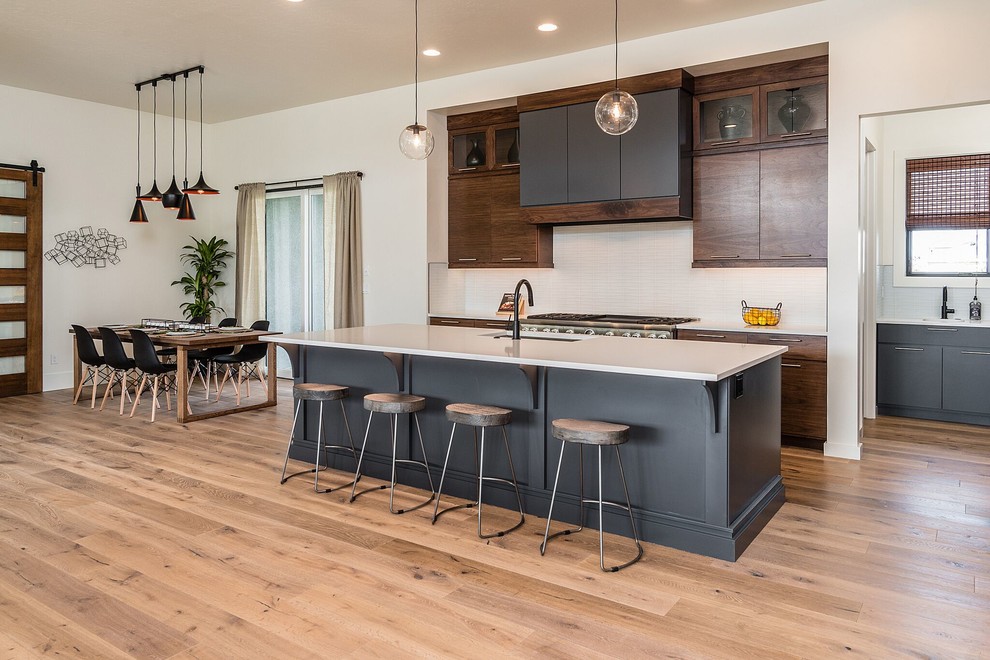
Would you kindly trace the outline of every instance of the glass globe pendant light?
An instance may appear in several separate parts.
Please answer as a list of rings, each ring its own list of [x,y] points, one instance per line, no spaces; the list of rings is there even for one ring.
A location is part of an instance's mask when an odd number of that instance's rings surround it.
[[[400,150],[408,159],[423,160],[431,154],[435,145],[434,137],[427,127],[418,122],[418,59],[419,55],[418,42],[418,0],[415,0],[415,80],[414,84],[415,94],[415,123],[404,128],[399,137],[399,144]]]
[[[137,96],[137,174],[136,197],[135,202],[129,222],[134,223],[145,223],[149,222],[141,198],[140,169],[140,150],[141,128],[141,108],[140,101],[141,87],[136,84]]]
[[[153,151],[154,175],[152,188],[147,192],[139,196],[140,200],[144,201],[159,202],[162,198],[162,194],[157,185],[157,80],[152,82],[154,103],[153,114]]]
[[[172,89],[172,168],[173,174],[171,184],[162,196],[162,204],[165,209],[177,210],[179,208],[182,196],[182,192],[178,187],[175,176],[175,96],[174,83],[175,77],[171,75]]]
[[[615,88],[602,96],[596,105],[595,112],[596,123],[605,132],[612,135],[621,135],[626,133],[634,127],[638,119],[638,104],[632,95],[618,88],[618,72],[617,61],[618,39],[618,0],[615,0]]]

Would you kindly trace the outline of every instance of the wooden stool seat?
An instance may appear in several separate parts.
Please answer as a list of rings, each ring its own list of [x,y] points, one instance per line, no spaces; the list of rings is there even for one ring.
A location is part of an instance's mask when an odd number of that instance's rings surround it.
[[[342,399],[349,396],[349,388],[345,386],[317,383],[301,383],[293,385],[293,395],[295,399],[318,401],[330,401]]]
[[[511,410],[493,406],[462,403],[455,403],[446,406],[446,415],[448,420],[454,423],[477,427],[496,427],[510,424]]]
[[[373,393],[364,396],[364,408],[369,411],[392,414],[414,413],[426,408],[426,399],[421,396],[399,393]]]
[[[626,425],[590,420],[569,419],[568,418],[552,420],[552,435],[559,440],[583,444],[605,446],[623,444],[628,441],[628,436],[630,427]]]

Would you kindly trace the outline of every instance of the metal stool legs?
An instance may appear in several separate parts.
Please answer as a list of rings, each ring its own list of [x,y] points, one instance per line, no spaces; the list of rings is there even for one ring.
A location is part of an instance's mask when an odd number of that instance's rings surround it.
[[[478,512],[477,530],[479,538],[485,539],[503,536],[521,526],[525,521],[520,493],[518,487],[505,427],[501,427],[504,445],[509,464],[511,480],[502,478],[484,476],[485,426],[481,427],[480,451],[478,445],[477,428],[474,428],[477,473],[478,477],[478,492],[477,501],[451,506],[439,511],[442,489],[457,424],[454,422],[452,429],[442,472],[431,524],[435,524],[439,516],[452,510],[477,506]],[[482,513],[483,503],[482,496],[483,486],[486,481],[498,482],[510,485],[514,488],[519,510],[519,520],[512,526],[503,530],[485,534],[482,529]]]
[[[291,448],[294,444],[296,424],[302,407],[303,399],[297,399],[295,413],[290,431],[289,442],[286,450],[280,484],[284,484],[287,480],[300,475],[314,473],[314,492],[319,493],[329,493],[353,484],[349,482],[340,486],[322,489],[319,486],[319,474],[321,470],[329,469],[328,449],[349,451],[356,462],[358,461],[358,455],[353,440],[348,420],[344,406],[343,399],[338,399],[340,406],[350,446],[346,445],[327,444],[324,428],[324,401],[320,401],[317,449],[313,468],[297,472],[286,476],[287,464]],[[320,458],[321,448],[323,455],[323,466],[320,465]]]
[[[397,441],[397,413],[387,413],[389,417],[392,442],[391,477],[390,483],[372,487],[356,492],[356,485],[362,476],[361,469],[373,417],[375,411],[369,411],[369,417],[353,483],[349,502],[353,502],[359,496],[368,492],[389,489],[389,511],[393,514],[401,514],[419,509],[427,505],[435,499],[436,493],[429,467],[426,458],[425,445],[416,412],[411,413],[415,423],[423,460],[419,461],[408,459],[397,459],[396,455]],[[429,483],[431,491],[429,498],[411,507],[397,510],[394,507],[394,497],[396,482],[396,465],[399,463],[421,466],[425,470]]]
[[[580,475],[580,495],[579,514],[581,523],[580,527],[561,530],[551,535],[549,532],[563,458],[564,448],[568,443],[563,441],[552,494],[544,538],[540,548],[541,555],[545,554],[547,543],[554,538],[563,535],[568,535],[582,530],[584,521],[584,503],[597,503],[599,511],[599,535],[600,567],[603,572],[616,572],[640,560],[643,555],[643,548],[638,537],[619,451],[616,444],[616,457],[619,469],[626,505],[602,500],[602,446],[598,445],[598,500],[584,498],[583,445],[579,445]],[[604,505],[623,509],[628,512],[634,540],[637,548],[637,555],[632,559],[624,563],[609,567],[605,566],[604,549]]]

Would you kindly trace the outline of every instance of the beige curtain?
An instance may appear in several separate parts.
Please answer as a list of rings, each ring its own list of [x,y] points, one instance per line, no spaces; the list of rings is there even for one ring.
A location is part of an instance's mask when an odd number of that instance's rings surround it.
[[[236,218],[236,292],[235,313],[240,325],[248,326],[255,321],[266,318],[266,279],[265,224],[266,188],[264,183],[239,184]]]
[[[361,209],[360,176],[358,172],[345,172],[324,177],[324,213],[325,253],[328,257],[328,263],[325,269],[325,291],[328,295],[327,310],[332,312],[334,328],[363,326],[364,322],[362,241],[361,236]]]

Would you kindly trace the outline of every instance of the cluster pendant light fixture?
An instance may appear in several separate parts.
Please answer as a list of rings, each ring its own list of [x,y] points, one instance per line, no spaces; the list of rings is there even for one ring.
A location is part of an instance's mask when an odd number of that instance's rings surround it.
[[[419,56],[418,39],[418,0],[415,0],[415,74],[414,84],[415,94],[414,124],[405,127],[399,138],[399,146],[402,153],[409,159],[422,160],[428,157],[433,151],[435,142],[434,137],[427,127],[418,122],[418,60]]]
[[[192,207],[189,195],[194,194],[216,195],[220,192],[206,184],[203,172],[203,131],[202,127],[203,91],[202,79],[205,68],[200,65],[185,70],[163,75],[153,79],[135,84],[138,95],[138,145],[137,149],[138,171],[137,197],[130,221],[136,223],[145,223],[149,221],[142,201],[162,202],[164,208],[178,211],[177,220],[195,220],[195,214]],[[171,184],[164,194],[159,191],[157,184],[157,92],[158,82],[168,79],[172,84],[172,179]],[[141,91],[142,87],[151,84],[154,94],[153,137],[154,174],[153,185],[148,192],[140,194]],[[200,76],[200,174],[198,182],[190,187],[188,181],[188,77],[191,72],[198,72]],[[183,126],[184,148],[184,178],[182,190],[177,186],[175,160],[175,81],[179,76],[183,76],[184,88],[184,105]]]
[[[598,101],[595,111],[596,122],[603,131],[612,135],[621,135],[632,129],[638,120],[638,105],[634,97],[628,93],[619,89],[618,82],[618,0],[615,0],[614,38],[615,48],[615,62],[614,77],[615,85],[613,90],[605,93]]]

